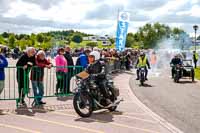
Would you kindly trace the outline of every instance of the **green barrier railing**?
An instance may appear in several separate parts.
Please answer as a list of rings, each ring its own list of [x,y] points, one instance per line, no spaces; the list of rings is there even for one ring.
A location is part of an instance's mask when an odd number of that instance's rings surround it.
[[[20,92],[18,85],[18,82],[26,80],[24,78],[21,80],[17,78],[20,77],[25,74],[25,72],[22,67],[6,67],[5,69],[4,67],[5,76],[5,80],[1,82],[2,85],[1,86],[2,92],[0,94],[0,100],[16,100],[17,105],[18,107],[18,104]],[[17,72],[17,69],[21,69],[22,70],[21,72]],[[1,69],[3,69],[2,67]]]
[[[24,97],[26,96],[29,98],[33,98],[36,100],[45,97],[53,97],[66,96],[73,95],[70,93],[75,85],[74,76],[84,70],[81,66],[69,66],[65,68],[60,67],[56,67],[54,66],[49,69],[47,68],[31,67],[33,68],[24,69],[21,67],[9,67],[5,68],[5,75],[4,88],[1,94],[0,95],[0,100],[16,100],[16,106],[18,107],[19,103],[23,101]],[[67,72],[63,72],[58,69],[67,69]],[[40,92],[40,94],[37,93]],[[35,94],[34,92],[35,89]]]
[[[66,96],[70,95],[70,91],[72,91],[73,85],[76,82],[72,81],[71,81],[74,76],[84,70],[83,69],[81,66],[68,66],[67,68],[68,72],[57,71],[57,69],[66,69],[62,67],[53,67],[50,69],[44,69],[44,71],[37,67],[33,67],[31,71],[30,77],[32,77],[31,82],[31,83],[36,81],[36,82],[41,80],[41,75],[39,74],[43,73],[44,75],[43,79],[44,95],[43,97],[49,97],[62,96]],[[29,93],[28,97],[31,98],[35,98],[33,93]],[[32,86],[30,84],[26,86],[28,86],[33,90]],[[34,73],[35,72],[37,73]]]

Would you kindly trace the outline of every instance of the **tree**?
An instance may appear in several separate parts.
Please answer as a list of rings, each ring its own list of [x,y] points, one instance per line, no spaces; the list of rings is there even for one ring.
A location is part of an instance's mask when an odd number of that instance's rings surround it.
[[[81,43],[83,40],[82,36],[77,34],[76,34],[72,37],[72,41],[76,43]]]
[[[27,43],[25,39],[21,39],[23,40],[18,41],[18,44],[21,50],[24,50],[26,48],[27,44]]]
[[[140,27],[138,32],[134,34],[134,38],[135,42],[134,44],[140,44],[142,47],[147,48],[153,48],[157,47],[157,44],[164,39],[170,38],[171,34],[174,37],[181,36],[179,35],[185,32],[182,29],[176,28],[171,29],[170,27],[163,24],[157,23],[154,24],[147,24],[142,27]]]
[[[197,40],[200,40],[200,36],[199,37],[198,35]]]
[[[86,44],[86,46],[91,47],[96,47],[97,45],[97,43],[95,42],[90,42]]]
[[[44,40],[44,38],[42,34],[38,34],[36,37],[37,41],[40,43],[42,43]]]
[[[10,35],[6,32],[3,32],[2,36],[5,38],[8,38],[9,36]]]
[[[111,43],[112,44],[116,43],[115,42],[114,38],[109,38],[109,40]]]
[[[127,34],[126,43],[126,47],[131,47],[134,43],[134,34],[133,33],[129,33]]]
[[[12,34],[9,36],[8,43],[9,41],[9,46],[10,48],[14,48],[15,46],[15,38],[14,34]]]
[[[177,28],[173,28],[172,33],[175,34],[180,34],[184,32],[182,29]]]
[[[36,43],[36,35],[32,33],[30,36],[31,46],[34,46]]]
[[[29,35],[23,34],[18,34],[20,35],[15,35],[15,38],[18,40],[26,39],[27,40],[30,38]]]
[[[6,42],[3,37],[4,36],[0,35],[0,44],[5,44]]]

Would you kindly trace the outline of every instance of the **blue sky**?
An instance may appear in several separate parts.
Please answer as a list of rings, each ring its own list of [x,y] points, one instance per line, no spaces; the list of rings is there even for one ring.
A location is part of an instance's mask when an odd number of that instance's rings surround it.
[[[78,30],[89,33],[98,34],[105,35],[103,34],[115,35],[116,29],[116,24],[117,14],[118,10],[124,10],[130,12],[131,16],[129,30],[129,32],[136,32],[140,26],[142,26],[147,23],[161,22],[170,26],[183,28],[187,32],[193,35],[193,31],[192,27],[195,23],[200,26],[200,0],[0,0],[0,32],[8,31],[18,33],[33,33],[43,32],[51,30],[73,29]]]

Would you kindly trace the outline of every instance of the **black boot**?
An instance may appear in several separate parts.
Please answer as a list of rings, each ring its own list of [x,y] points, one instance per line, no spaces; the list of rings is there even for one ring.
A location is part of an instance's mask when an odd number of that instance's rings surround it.
[[[136,73],[137,73],[137,77],[136,80],[139,80],[139,70],[137,70]]]

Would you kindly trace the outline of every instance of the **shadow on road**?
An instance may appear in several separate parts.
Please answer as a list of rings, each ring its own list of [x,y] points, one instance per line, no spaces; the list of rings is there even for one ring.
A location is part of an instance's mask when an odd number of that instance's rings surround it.
[[[57,105],[49,105],[45,106],[45,109],[52,111],[57,110],[66,110],[73,109],[73,108],[72,104],[61,104]]]
[[[193,81],[179,81],[180,84],[193,84],[197,83],[197,81],[191,82]]]
[[[141,87],[155,87],[149,84],[145,84],[143,85],[138,85]]]
[[[78,121],[89,123],[95,122],[104,123],[109,123],[114,121],[113,119],[114,117],[112,116],[117,115],[121,115],[124,113],[122,112],[117,111],[110,113],[112,112],[108,112],[106,109],[106,111],[98,112],[94,113],[91,117],[87,118],[79,118],[74,120],[76,121],[80,122]]]
[[[59,110],[66,110],[66,111],[70,109],[70,110],[73,109],[72,105],[70,104],[60,104],[58,105],[48,105],[44,106],[40,105],[41,106],[36,106],[30,107],[26,105],[27,106],[20,106],[16,109],[0,109],[0,115],[7,115],[8,111],[10,113],[16,113],[18,115],[22,115],[33,116],[37,113],[45,113],[54,111]]]
[[[57,97],[57,100],[62,101],[72,100],[73,98],[73,96],[66,96],[64,97]]]
[[[21,115],[34,116],[36,112],[37,113],[46,113],[50,111],[44,109],[44,106],[40,106],[29,108],[26,106],[23,107],[20,107],[15,110],[15,111],[17,115]]]
[[[3,113],[3,110],[0,110],[0,115],[7,115]]]

